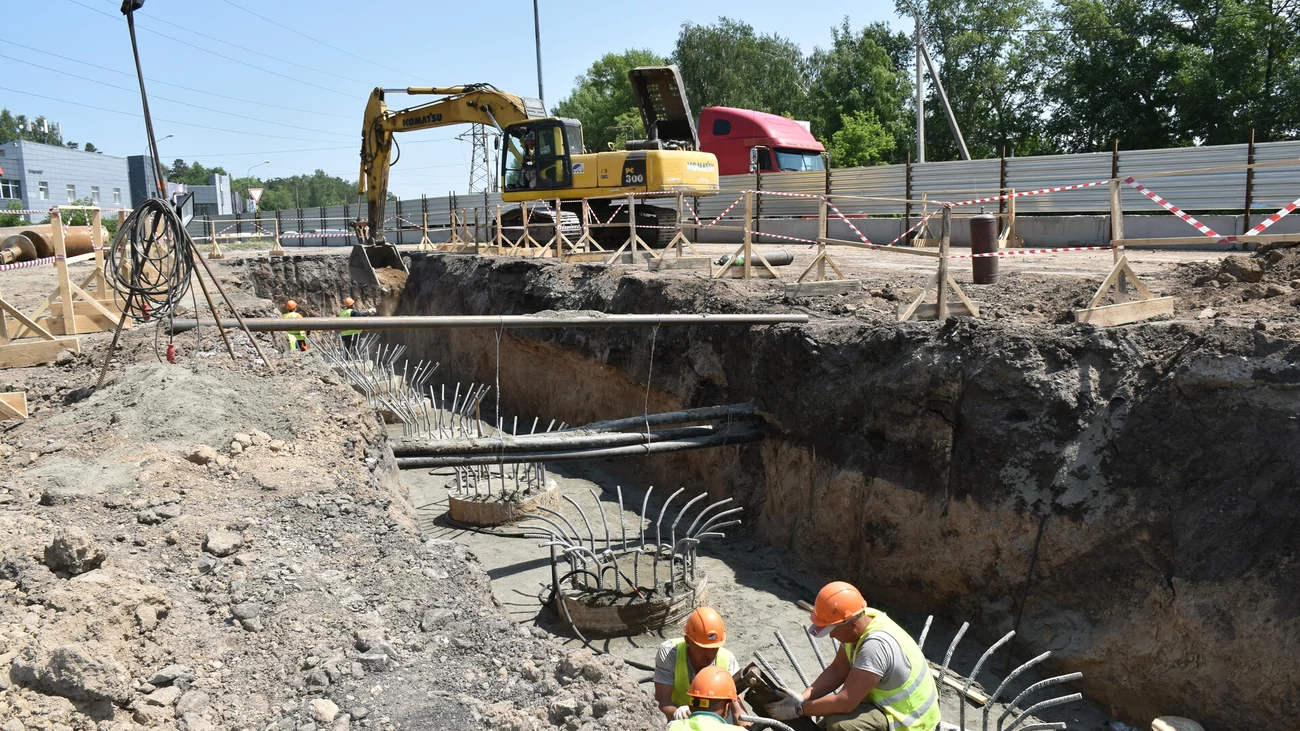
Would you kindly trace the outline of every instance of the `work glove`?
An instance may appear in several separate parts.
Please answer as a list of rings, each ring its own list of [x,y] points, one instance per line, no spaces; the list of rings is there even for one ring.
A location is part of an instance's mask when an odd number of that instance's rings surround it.
[[[790,720],[799,717],[803,700],[801,695],[786,688],[780,688],[781,697],[777,701],[767,704],[766,708],[769,716],[774,719],[782,721]]]
[[[674,720],[681,720],[686,719],[692,714],[688,704],[677,707],[674,714]]]

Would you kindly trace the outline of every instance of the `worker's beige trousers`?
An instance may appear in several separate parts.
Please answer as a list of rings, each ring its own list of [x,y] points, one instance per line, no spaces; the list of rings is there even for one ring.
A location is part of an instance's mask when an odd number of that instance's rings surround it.
[[[828,716],[823,719],[824,728],[828,731],[888,731],[889,725],[886,715],[877,706],[864,700],[854,711],[846,714],[837,714]]]

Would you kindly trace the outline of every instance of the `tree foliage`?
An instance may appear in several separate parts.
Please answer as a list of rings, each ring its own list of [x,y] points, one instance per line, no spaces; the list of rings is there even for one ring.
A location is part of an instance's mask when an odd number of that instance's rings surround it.
[[[710,106],[725,106],[759,110],[781,115],[802,113],[808,87],[808,64],[798,45],[777,34],[757,34],[751,25],[721,16],[713,25],[683,24],[672,57],[680,68],[687,93],[693,111]]]
[[[232,181],[232,189],[238,193],[241,200],[246,200],[249,187],[260,187],[264,189],[258,206],[260,210],[287,210],[357,203],[357,183],[327,174],[318,168],[313,174],[269,179],[264,181],[258,178],[238,178]],[[393,200],[391,193],[388,200]]]
[[[6,227],[21,226],[28,223],[24,215],[6,212],[0,212],[0,227]],[[23,205],[22,201],[16,200],[9,200],[7,207],[7,211],[23,210]]]
[[[876,117],[874,111],[857,111],[844,115],[840,121],[839,128],[832,136],[827,148],[832,165],[836,167],[853,167],[886,164],[888,154],[897,146],[894,136]]]
[[[7,108],[0,108],[0,143],[5,143],[17,140],[24,140],[46,144],[62,146],[63,142],[59,129],[42,115],[30,119],[24,114],[13,115]],[[43,125],[46,129],[42,130]]]
[[[636,67],[662,64],[665,60],[651,51],[643,49],[630,49],[621,53],[609,53],[594,63],[587,72],[575,79],[574,90],[554,106],[553,113],[557,116],[575,118],[582,122],[585,146],[592,151],[605,150],[611,141],[618,146],[628,139],[644,138],[644,127],[635,106],[628,71]]]
[[[857,113],[867,113],[896,140],[889,148],[894,154],[890,161],[901,162],[897,157],[905,154],[912,138],[909,102],[913,87],[906,69],[912,45],[907,35],[891,32],[884,23],[874,23],[854,32],[846,17],[839,27],[832,27],[832,43],[829,49],[815,48],[809,59],[811,81],[803,109],[812,126],[813,133],[828,144],[850,119],[858,119]],[[842,164],[833,157],[833,164]]]
[[[174,160],[166,175],[169,182],[188,185],[210,185],[212,175],[228,175],[227,171],[221,166],[209,168],[198,162],[188,163],[180,158]]]

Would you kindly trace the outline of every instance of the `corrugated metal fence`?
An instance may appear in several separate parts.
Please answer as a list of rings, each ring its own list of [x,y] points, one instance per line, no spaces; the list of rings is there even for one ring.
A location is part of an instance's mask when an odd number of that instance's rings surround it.
[[[1171,202],[1187,211],[1243,211],[1246,203],[1247,173],[1243,169],[1144,178],[1150,174],[1247,165],[1248,145],[1230,145],[1015,158],[995,159],[837,169],[829,171],[722,177],[720,194],[694,201],[700,218],[715,218],[747,188],[821,195],[829,188],[833,195],[877,198],[952,201],[998,195],[1000,187],[1022,191],[1107,180],[1116,168],[1120,176],[1132,176]],[[1255,163],[1296,162],[1292,165],[1256,169],[1251,187],[1252,213],[1270,213],[1300,197],[1300,140],[1257,144],[1255,148]],[[354,205],[260,213],[262,230],[272,230],[269,222],[279,216],[281,231],[304,233],[301,237],[285,239],[285,246],[297,241],[306,246],[354,244],[347,221],[358,216],[358,207]],[[1109,210],[1107,186],[1020,198],[1017,202],[1017,213],[1103,213]],[[419,229],[425,212],[431,227],[447,226],[452,199],[445,196],[389,202],[386,229]],[[761,216],[817,216],[816,200],[765,196],[756,205]],[[207,236],[215,222],[217,231],[256,233],[251,214],[195,219],[190,228],[192,236]],[[835,204],[846,215],[902,214],[902,202],[840,198]],[[1124,202],[1126,213],[1161,212],[1161,208],[1125,185]],[[501,202],[499,194],[456,196],[457,208],[490,208]],[[400,236],[403,243],[419,242],[418,230]]]

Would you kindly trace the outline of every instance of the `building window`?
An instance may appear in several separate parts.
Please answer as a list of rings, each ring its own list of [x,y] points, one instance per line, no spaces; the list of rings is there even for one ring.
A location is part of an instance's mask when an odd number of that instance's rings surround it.
[[[0,180],[0,199],[21,199],[21,194],[20,182],[16,180]]]
[[[122,201],[121,190],[120,188],[113,188],[113,204],[121,204]]]
[[[72,202],[76,200],[76,186],[73,184],[68,184],[66,187],[67,198],[68,202]]]
[[[100,201],[100,188],[97,186],[91,186],[91,199],[93,204],[98,204]]]
[[[47,181],[40,181],[38,184],[39,200],[49,200],[49,185]]]

